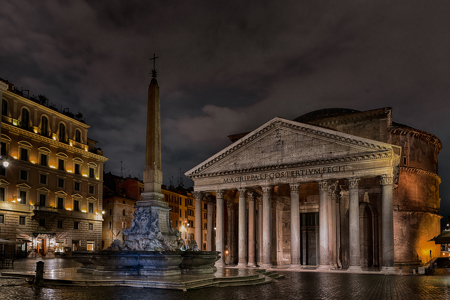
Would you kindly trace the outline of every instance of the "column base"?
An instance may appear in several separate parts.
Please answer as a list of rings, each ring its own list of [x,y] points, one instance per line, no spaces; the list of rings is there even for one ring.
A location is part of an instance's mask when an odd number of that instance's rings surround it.
[[[396,275],[397,273],[397,269],[394,267],[385,267],[383,266],[381,270],[381,273],[387,275]]]
[[[246,268],[246,263],[239,262],[237,266],[235,267],[240,268]]]
[[[330,270],[330,266],[328,265],[319,265],[316,270],[317,271],[326,271]]]
[[[302,269],[302,265],[300,264],[291,264],[289,267],[289,269]]]
[[[256,267],[256,264],[253,262],[249,262],[247,265],[247,267]]]
[[[272,268],[272,264],[268,264],[262,263],[260,267],[264,269],[271,269]]]
[[[348,266],[350,267],[346,270],[349,272],[362,272],[362,270],[361,266]]]

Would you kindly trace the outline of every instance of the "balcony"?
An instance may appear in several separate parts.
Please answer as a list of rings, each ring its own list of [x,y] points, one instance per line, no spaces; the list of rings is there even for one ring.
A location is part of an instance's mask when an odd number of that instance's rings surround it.
[[[24,213],[32,212],[32,207],[31,205],[23,204],[15,202],[4,201],[0,201],[0,210],[14,211],[21,212],[26,212]]]
[[[37,206],[33,206],[33,209],[36,213],[36,211],[47,212],[51,212],[56,213],[59,211],[55,208],[46,206],[42,206],[36,205]]]

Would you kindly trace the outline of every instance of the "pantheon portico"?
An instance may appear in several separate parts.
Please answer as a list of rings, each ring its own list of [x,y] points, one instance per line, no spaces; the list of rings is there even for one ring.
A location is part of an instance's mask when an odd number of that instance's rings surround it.
[[[237,263],[237,267],[258,266],[267,268],[277,264],[284,264],[294,268],[313,266],[320,270],[341,268],[358,271],[363,267],[376,267],[387,274],[396,272],[394,264],[394,189],[397,185],[401,163],[402,147],[393,144],[351,134],[320,126],[279,118],[274,118],[253,131],[245,134],[228,147],[188,171],[186,175],[194,181],[196,216],[201,214],[201,200],[208,195],[214,195],[216,200],[215,250],[228,254],[216,263],[218,266]],[[195,218],[195,237],[197,244],[202,245],[201,218]],[[213,233],[213,222],[208,222],[207,231]],[[380,119],[387,119],[384,110]],[[213,247],[208,240],[209,248]]]

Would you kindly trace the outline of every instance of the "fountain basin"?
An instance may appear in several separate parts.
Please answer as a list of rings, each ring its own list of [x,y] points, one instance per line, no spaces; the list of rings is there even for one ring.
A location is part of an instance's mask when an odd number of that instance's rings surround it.
[[[213,265],[219,258],[219,252],[211,251],[118,251],[105,250],[97,252],[85,251],[75,251],[72,256],[75,261],[82,263],[82,267],[78,269],[77,273],[87,273],[96,275],[141,276],[167,276],[183,274],[204,274],[213,273],[218,269]]]

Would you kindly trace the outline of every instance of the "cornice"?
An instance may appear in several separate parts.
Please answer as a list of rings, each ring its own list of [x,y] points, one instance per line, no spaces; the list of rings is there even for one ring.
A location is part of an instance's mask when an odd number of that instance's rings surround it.
[[[335,132],[329,132],[329,129],[318,130],[311,128],[312,125],[305,124],[301,125],[297,125],[295,121],[289,121],[279,118],[274,118],[271,123],[263,127],[246,138],[244,137],[239,140],[232,145],[225,149],[214,158],[204,163],[194,170],[188,171],[187,176],[191,178],[196,178],[195,174],[199,173],[233,153],[238,151],[244,146],[252,142],[256,139],[270,132],[276,128],[284,127],[294,129],[298,131],[332,140],[342,143],[351,144],[356,146],[363,147],[379,151],[390,151],[390,148],[385,147],[375,143],[370,143],[368,139],[365,141],[343,136],[341,135],[345,133]],[[344,134],[349,136],[348,134]]]
[[[424,170],[424,169],[414,167],[400,166],[400,170],[405,172],[414,173],[418,174],[425,175],[432,177],[438,181],[440,185],[441,181],[441,178],[436,174],[432,172]]]
[[[15,134],[31,138],[32,140],[43,142],[51,146],[65,149],[69,152],[76,153],[86,157],[90,157],[95,159],[101,162],[105,162],[109,159],[100,155],[71,146],[52,139],[23,129],[12,125],[8,124],[2,122],[1,124],[2,128],[14,134]]]
[[[388,116],[391,111],[389,108],[384,108],[368,111],[358,112],[342,115],[327,118],[311,122],[311,124],[316,124],[320,126],[326,126],[332,124],[332,125],[341,124],[345,124],[349,122],[353,122],[359,120],[368,119],[372,119],[381,116]]]
[[[391,158],[393,153],[390,151],[385,151],[383,152],[371,153],[367,154],[344,157],[329,159],[310,161],[291,164],[264,166],[238,170],[217,172],[212,173],[198,174],[199,175],[194,174],[187,176],[192,179],[195,178],[199,178],[221,176],[225,176],[239,174],[244,174],[249,173],[270,171],[277,170],[282,170],[292,168],[310,167],[314,166],[323,165],[344,163],[349,162],[366,161],[371,160]]]
[[[398,128],[397,126],[393,126],[389,127],[388,131],[392,134],[405,135],[411,134],[413,137],[421,139],[437,147],[439,153],[442,149],[442,144],[439,138],[431,134],[411,127],[405,126],[400,125],[402,124],[398,124]]]

